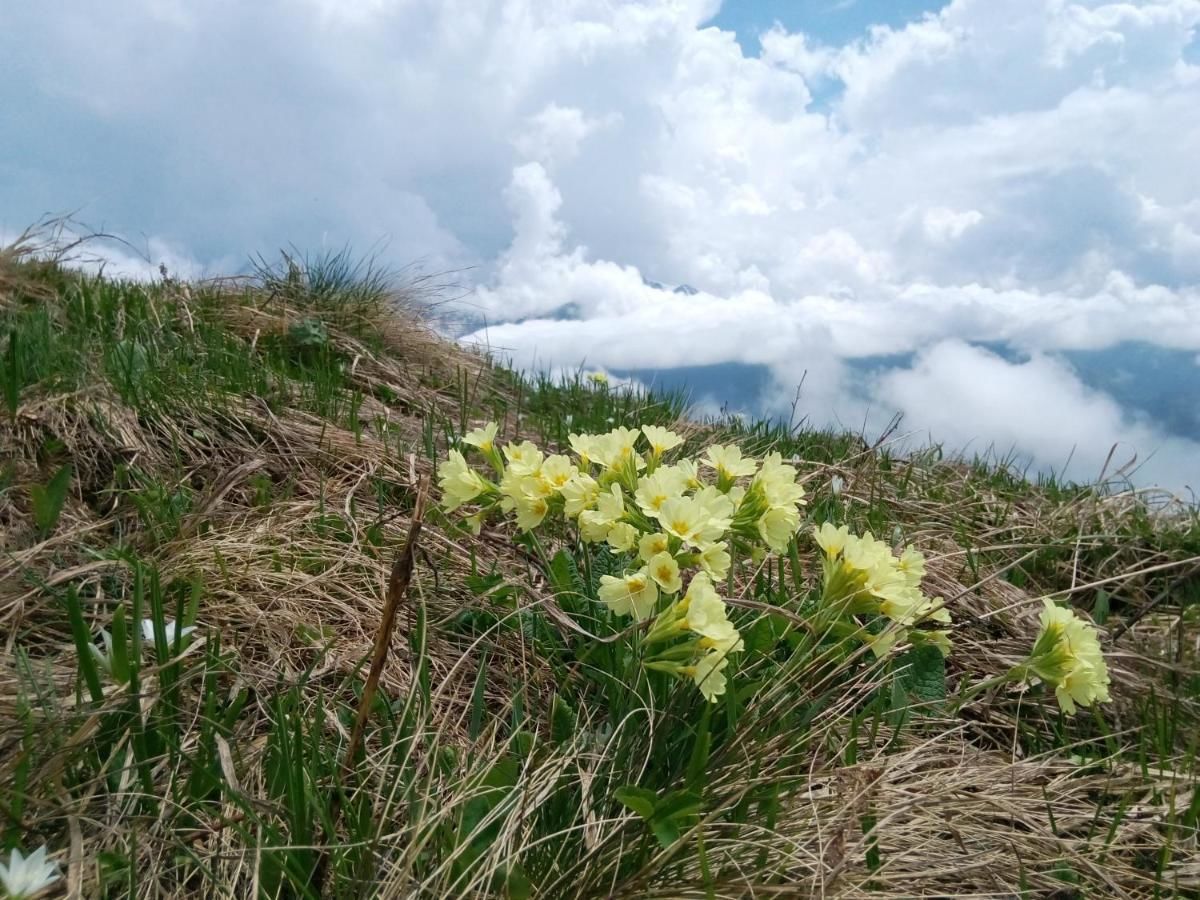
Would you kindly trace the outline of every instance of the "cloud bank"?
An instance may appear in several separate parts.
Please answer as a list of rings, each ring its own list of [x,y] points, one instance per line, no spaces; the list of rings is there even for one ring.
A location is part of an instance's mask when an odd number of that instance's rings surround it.
[[[1200,482],[1198,435],[1175,434],[1081,379],[1062,354],[1139,342],[1173,351],[1200,353],[1200,0],[1105,2],[958,0],[901,28],[877,28],[845,45],[775,27],[760,35],[760,53],[748,56],[731,33],[707,25],[719,7],[709,0],[660,2],[379,0],[187,4],[163,0],[119,0],[102,8],[59,0],[51,10],[15,9],[0,44],[16,75],[0,86],[0,107],[16,115],[15,142],[0,153],[0,191],[7,217],[75,207],[209,262],[282,244],[379,246],[431,266],[470,267],[477,286],[465,309],[477,324],[464,339],[504,350],[526,365],[647,370],[738,363],[764,367],[770,375],[755,410],[785,412],[802,378],[801,410],[816,422],[881,422],[900,410],[905,426],[955,446],[1008,448],[1083,479],[1098,475],[1114,442],[1146,461],[1137,480],[1178,489]],[[1200,394],[1197,381],[1147,388]]]

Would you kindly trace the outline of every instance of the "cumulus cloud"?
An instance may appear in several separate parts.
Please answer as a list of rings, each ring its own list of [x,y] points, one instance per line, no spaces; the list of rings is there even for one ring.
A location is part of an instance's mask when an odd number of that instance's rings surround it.
[[[1083,404],[1071,446],[1127,441],[1171,459],[1176,440],[1077,380],[1054,352],[1111,347],[1130,340],[1200,352],[1200,71],[1194,61],[1200,0],[955,0],[902,28],[879,27],[844,45],[777,27],[761,36],[761,54],[747,56],[733,34],[709,26],[716,0],[498,0],[446,3],[429,0],[187,5],[167,0],[116,0],[104,7],[54,0],[50,9],[15,6],[0,40],[12,76],[0,84],[0,109],[19,111],[24,125],[0,152],[6,221],[79,206],[111,228],[146,233],[203,261],[240,258],[284,244],[386,246],[400,261],[469,269],[477,285],[466,308],[477,320],[466,339],[502,348],[530,364],[640,369],[740,363],[766,367],[769,386],[757,409],[784,409],[803,377],[802,411],[815,421],[853,421],[890,405],[959,439],[1008,440],[1048,465],[1065,445],[1050,443],[1037,415],[1022,420],[997,399],[957,431],[921,396],[972,365],[1014,390],[1040,379],[1052,396]],[[1004,343],[1030,355],[1025,363],[1006,362],[970,345]],[[888,357],[891,374],[865,380],[862,363]]]

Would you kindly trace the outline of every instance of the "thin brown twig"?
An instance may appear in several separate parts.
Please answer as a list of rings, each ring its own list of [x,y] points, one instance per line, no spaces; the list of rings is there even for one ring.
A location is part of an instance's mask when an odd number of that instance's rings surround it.
[[[416,548],[423,523],[429,487],[429,479],[426,475],[420,482],[408,534],[405,543],[396,557],[390,573],[387,594],[375,640],[372,660],[343,762],[343,777],[348,777],[353,770],[364,730],[390,646],[393,627],[400,602],[406,593],[414,570]]]

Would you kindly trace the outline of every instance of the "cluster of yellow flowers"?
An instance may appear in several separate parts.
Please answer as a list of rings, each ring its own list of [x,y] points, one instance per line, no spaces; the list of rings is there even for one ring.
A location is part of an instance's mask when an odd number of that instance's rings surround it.
[[[941,598],[927,598],[920,589],[925,572],[924,556],[910,545],[897,557],[890,547],[867,532],[860,536],[852,535],[846,526],[838,527],[825,523],[813,529],[815,540],[824,552],[822,607],[835,616],[884,616],[891,624],[881,632],[870,635],[870,644],[877,656],[882,656],[897,640],[906,639],[915,644],[925,643],[937,646],[945,656],[949,654],[950,644],[948,631],[939,629],[931,630],[914,627],[921,622],[951,623],[951,617]]]
[[[667,458],[684,441],[680,435],[662,427],[616,428],[606,434],[570,434],[571,454],[545,454],[529,440],[496,447],[497,424],[490,423],[463,436],[462,443],[479,455],[490,471],[487,475],[472,466],[460,450],[453,450],[437,471],[447,512],[471,503],[475,510],[466,519],[477,534],[488,517],[511,514],[522,531],[531,531],[553,515],[574,523],[582,541],[604,545],[627,560],[623,573],[601,576],[597,599],[614,614],[650,622],[643,644],[645,667],[693,680],[706,699],[714,701],[725,692],[729,655],[742,650],[743,641],[715,587],[728,576],[733,552],[760,559],[767,551],[783,553],[800,528],[805,493],[794,469],[775,452],[760,460],[744,456],[736,445],[713,445],[696,458]],[[924,595],[925,557],[910,545],[897,554],[884,541],[824,522],[812,532],[823,553],[823,594],[813,627],[866,641],[880,658],[899,641],[936,647],[945,656],[951,648],[948,630],[930,625],[952,623],[942,598]],[[971,690],[1006,681],[1035,679],[1054,686],[1060,706],[1069,714],[1079,705],[1108,700],[1108,674],[1094,627],[1047,600],[1040,634],[1029,657],[1012,670]],[[885,627],[867,626],[882,619]]]
[[[1027,660],[1012,671],[1013,679],[1024,680],[1031,677],[1053,686],[1060,706],[1068,714],[1074,714],[1077,704],[1086,707],[1097,701],[1106,703],[1109,699],[1108,688],[1110,680],[1095,628],[1077,616],[1072,610],[1058,606],[1045,597],[1043,610],[1040,615],[1041,631]]]
[[[744,457],[737,446],[709,446],[702,457],[666,459],[684,441],[680,435],[659,426],[618,427],[605,434],[571,434],[572,455],[545,454],[529,440],[496,448],[497,425],[492,422],[463,436],[463,444],[475,448],[492,470],[492,479],[475,470],[459,450],[451,450],[438,475],[447,512],[471,503],[479,507],[467,520],[476,532],[490,515],[512,513],[520,530],[530,531],[554,514],[575,522],[582,541],[607,544],[613,553],[629,555],[633,561],[621,576],[602,576],[598,597],[614,614],[644,620],[654,616],[645,644],[665,647],[646,661],[647,667],[693,678],[704,696],[712,702],[724,692],[728,655],[741,649],[742,641],[714,587],[728,575],[732,550],[757,557],[767,550],[783,553],[800,527],[804,490],[796,481],[797,471],[775,452],[760,460]],[[684,591],[684,576],[694,570]]]

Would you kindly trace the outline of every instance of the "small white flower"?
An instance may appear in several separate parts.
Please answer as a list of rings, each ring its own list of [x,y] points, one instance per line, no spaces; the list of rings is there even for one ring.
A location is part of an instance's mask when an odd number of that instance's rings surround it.
[[[834,496],[839,496],[844,488],[844,481],[839,475],[834,475],[830,483],[831,490]]]
[[[155,638],[154,624],[152,619],[142,619],[141,624],[142,636],[146,642],[152,643]],[[164,625],[168,642],[173,644],[176,634],[176,623],[172,620],[165,620]],[[195,626],[185,626],[178,630],[181,637],[185,637],[195,630]],[[105,647],[111,647],[111,639],[107,639]]]
[[[32,897],[60,878],[59,868],[56,862],[47,860],[47,847],[43,845],[28,857],[24,857],[19,849],[14,848],[7,865],[0,863],[0,882],[3,886],[7,896],[13,900]]]

